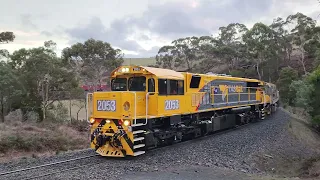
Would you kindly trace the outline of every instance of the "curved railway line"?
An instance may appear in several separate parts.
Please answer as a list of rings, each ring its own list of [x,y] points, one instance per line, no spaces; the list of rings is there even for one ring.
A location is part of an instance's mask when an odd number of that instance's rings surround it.
[[[41,178],[60,173],[79,169],[87,166],[100,164],[109,161],[116,160],[100,156],[97,154],[93,155],[84,156],[65,160],[44,164],[15,170],[3,172],[0,172],[0,179],[4,178],[5,179],[32,179]],[[162,150],[166,148],[173,148],[178,145],[181,145],[186,143],[197,142],[197,141],[213,137],[224,134],[237,129],[244,128],[249,125],[252,124],[267,120],[270,117],[266,117],[264,120],[260,120],[255,122],[248,123],[243,125],[232,128],[218,132],[214,133],[201,137],[176,143],[173,145],[157,147],[149,150],[150,152],[155,151]],[[51,170],[46,169],[45,171],[41,171],[31,175],[31,176],[26,177],[27,174],[25,173],[22,175],[16,173],[21,173],[23,172],[37,170],[43,168],[49,167],[53,167],[59,165],[89,159],[94,157],[98,157],[101,161],[97,162],[97,161],[87,163],[80,165],[75,165],[75,163],[71,164],[69,167],[60,166]],[[124,159],[127,159],[143,158],[143,156],[140,156],[138,157],[128,157]]]

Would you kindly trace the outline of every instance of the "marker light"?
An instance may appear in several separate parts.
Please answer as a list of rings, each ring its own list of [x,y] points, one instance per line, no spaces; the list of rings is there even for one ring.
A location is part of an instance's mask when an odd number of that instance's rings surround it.
[[[110,120],[106,120],[106,123],[109,124],[112,122]]]
[[[125,126],[129,126],[130,125],[130,121],[129,120],[125,120],[124,123]]]
[[[90,122],[92,125],[95,121],[95,119],[94,118],[90,118]]]

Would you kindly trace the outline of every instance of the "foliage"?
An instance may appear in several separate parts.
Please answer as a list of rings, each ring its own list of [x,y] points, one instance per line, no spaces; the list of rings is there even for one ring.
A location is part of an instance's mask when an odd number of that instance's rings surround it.
[[[30,50],[22,49],[15,51],[11,56],[11,61],[8,63],[17,71],[19,71],[19,80],[23,83],[25,91],[23,93],[23,97],[19,103],[16,108],[21,108],[25,112],[30,111],[34,111],[38,112],[41,121],[46,118],[46,114],[49,109],[50,105],[66,96],[67,92],[79,86],[72,72],[68,71],[63,65],[62,61],[58,57],[57,59],[56,53],[52,50],[52,46],[48,46],[47,42],[45,42],[46,46],[42,47],[29,49]]]
[[[191,71],[201,73],[205,73],[209,71],[228,74],[239,77],[256,78],[277,84],[280,94],[281,100],[286,104],[303,108],[313,117],[314,121],[319,120],[320,108],[320,87],[318,78],[320,59],[320,28],[315,20],[299,12],[285,18],[279,17],[275,18],[270,25],[259,22],[254,24],[252,28],[248,28],[244,25],[239,23],[232,23],[224,27],[219,27],[219,34],[216,36],[207,36],[179,38],[168,45],[161,47],[157,55],[157,66],[166,68]]]
[[[210,71],[216,71],[216,73],[220,73],[235,74],[235,72],[243,72],[241,74],[246,77],[259,79],[272,82],[276,82],[279,77],[281,69],[289,66],[297,70],[298,74],[306,74],[314,69],[315,65],[319,64],[316,55],[320,48],[320,41],[319,37],[320,27],[316,26],[316,21],[300,12],[285,18],[279,17],[273,20],[270,26],[259,22],[254,24],[252,28],[248,28],[244,25],[239,23],[232,23],[224,27],[219,27],[219,34],[216,36],[207,36],[178,38],[171,43],[160,48],[156,58],[158,67],[182,70],[187,70],[200,73],[204,73]]]
[[[0,44],[9,43],[9,42],[13,42],[15,38],[15,36],[13,32],[0,32]],[[9,52],[5,49],[0,49],[0,62],[2,58],[8,58],[9,56]]]
[[[68,109],[64,106],[62,106],[64,105],[60,102],[59,101],[57,105],[51,105],[50,111],[47,112],[47,120],[51,122],[55,122],[59,123],[64,122],[68,119]]]
[[[310,110],[309,103],[311,100],[311,93],[313,90],[313,86],[305,79],[302,80],[297,80],[292,82],[289,87],[290,90],[289,93],[290,96],[294,97],[293,105],[297,107],[305,108],[305,110]]]
[[[2,43],[6,43],[13,42],[15,38],[15,36],[13,32],[1,32],[0,35],[0,44]]]
[[[298,74],[296,70],[292,68],[288,67],[286,67],[281,70],[279,78],[277,82],[277,84],[279,91],[281,95],[280,98],[281,96],[282,101],[289,104],[290,105],[294,104],[292,95],[290,93],[290,86],[292,82],[298,79]]]
[[[185,68],[186,70],[191,71],[195,68],[195,64],[199,59],[199,43],[201,42],[199,38],[197,37],[188,37],[184,38],[181,38],[173,41],[173,46],[165,46],[159,49],[158,55],[156,56],[157,64],[157,65],[170,69],[175,69],[180,66],[181,68]]]
[[[306,111],[308,112],[316,126],[320,126],[320,109],[320,104],[319,100],[320,94],[320,66],[313,72],[305,76],[301,79],[292,82],[290,86],[290,90],[288,94],[288,96],[293,103],[291,105],[302,108]]]
[[[308,80],[313,87],[310,94],[310,101],[309,106],[311,107],[311,111],[310,109],[309,113],[312,117],[315,123],[319,124],[320,125],[320,104],[319,98],[320,96],[320,65],[317,69],[308,76]]]
[[[219,28],[220,32],[219,36],[216,39],[216,44],[215,54],[216,54],[218,58],[223,59],[225,64],[227,64],[228,72],[230,73],[236,69],[238,67],[239,67],[246,57],[247,48],[243,40],[243,35],[248,32],[248,31],[247,27],[243,24],[236,23],[232,23],[225,27],[221,27]]]
[[[114,49],[109,43],[98,40],[90,39],[82,43],[77,43],[62,50],[62,58],[63,62],[67,67],[71,67],[83,83],[93,85],[101,85],[102,83],[110,73],[110,72],[123,63],[123,55],[120,49]]]
[[[275,33],[271,28],[264,24],[260,23],[256,23],[243,37],[244,41],[247,45],[249,58],[255,63],[254,68],[256,69],[259,80],[260,78],[261,80],[264,75],[264,73],[260,66],[264,63],[269,60],[270,64],[272,59],[277,59],[277,55],[276,50],[278,48],[275,39],[276,34]]]
[[[12,69],[9,65],[3,62],[0,62],[0,85],[1,83],[0,90],[0,119],[3,123],[4,121],[4,117],[11,111],[11,107],[14,103],[14,101],[19,100],[19,98],[24,90],[22,85],[18,79],[17,74],[16,76],[16,71]]]

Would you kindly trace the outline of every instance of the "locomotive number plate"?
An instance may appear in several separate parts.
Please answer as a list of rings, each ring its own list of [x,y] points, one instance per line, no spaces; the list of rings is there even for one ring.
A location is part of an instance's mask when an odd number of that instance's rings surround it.
[[[116,111],[116,101],[114,100],[97,100],[97,111]]]
[[[179,109],[179,100],[166,100],[165,103],[165,110],[174,110]]]

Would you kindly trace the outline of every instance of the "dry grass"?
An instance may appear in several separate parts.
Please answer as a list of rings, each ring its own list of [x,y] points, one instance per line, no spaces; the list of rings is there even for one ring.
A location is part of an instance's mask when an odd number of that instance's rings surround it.
[[[290,109],[288,110],[283,110],[289,115],[295,117],[299,117],[299,119],[296,118],[292,118],[287,127],[290,134],[299,142],[304,145],[306,149],[311,150],[319,153],[314,153],[319,155],[319,157],[317,156],[310,158],[305,158],[301,156],[297,155],[296,157],[288,156],[284,153],[280,153],[266,152],[258,155],[256,161],[260,169],[263,169],[269,173],[278,176],[283,177],[298,177],[301,179],[312,179],[316,178],[320,179],[320,138],[319,134],[310,128],[308,120],[304,119],[302,111]],[[297,114],[295,115],[292,114],[293,110]],[[299,112],[300,118],[298,115]]]
[[[60,101],[63,105],[64,107],[68,109],[68,113],[67,113],[69,120],[70,118],[70,103],[71,105],[71,116],[73,119],[77,119],[77,112],[78,114],[78,119],[81,120],[85,120],[86,118],[85,100],[71,100],[71,102],[68,100],[62,100],[64,101]],[[56,105],[60,102],[55,102],[54,105]]]
[[[44,123],[40,124],[30,123],[24,123],[17,121],[14,122],[8,122],[4,124],[0,124],[0,161],[4,161],[11,160],[12,157],[34,156],[38,156],[46,154],[55,154],[64,151],[80,149],[89,148],[89,131],[83,128],[80,132],[75,124],[69,125],[49,124]],[[85,122],[79,127],[84,127]]]
[[[297,107],[286,106],[285,109],[285,111],[291,114],[291,116],[295,117],[296,119],[300,119],[299,120],[309,124],[310,123],[309,119],[311,118],[308,114],[305,109]]]

